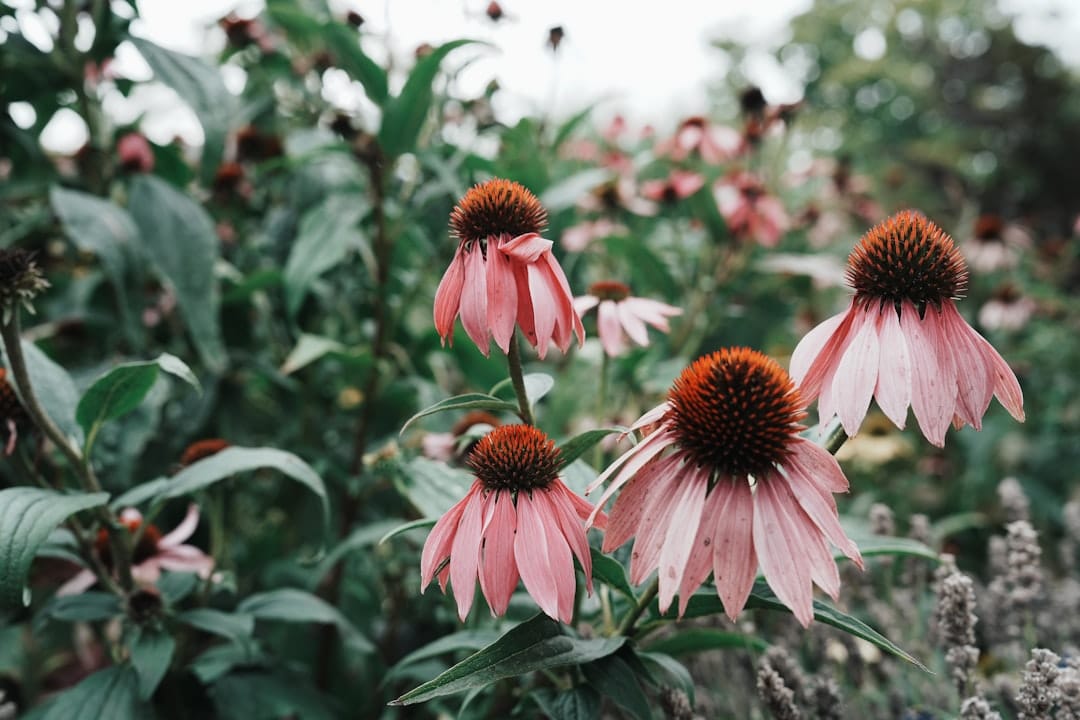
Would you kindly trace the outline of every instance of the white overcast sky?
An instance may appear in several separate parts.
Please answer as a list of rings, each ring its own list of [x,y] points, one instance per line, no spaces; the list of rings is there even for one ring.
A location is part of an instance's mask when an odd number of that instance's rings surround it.
[[[812,0],[755,0],[749,3],[726,0],[664,0],[658,3],[629,0],[500,0],[508,18],[494,24],[483,14],[489,0],[329,0],[333,11],[355,10],[365,18],[366,48],[377,57],[388,44],[400,65],[407,65],[416,45],[467,37],[489,41],[495,47],[482,53],[461,49],[459,58],[479,56],[462,75],[460,91],[478,95],[493,77],[502,87],[500,117],[512,120],[514,115],[541,112],[564,116],[599,99],[601,117],[621,112],[637,123],[671,124],[680,116],[705,111],[707,104],[706,83],[723,75],[722,57],[708,46],[709,40],[721,34],[755,45],[770,45],[784,39],[788,20],[809,8]],[[256,15],[264,4],[259,0],[139,0],[141,17],[132,31],[172,49],[198,55],[216,52],[225,41],[215,22],[233,9],[244,17]],[[1023,39],[1055,47],[1069,63],[1080,66],[1080,45],[1069,39],[1080,37],[1080,0],[1003,0],[1004,11],[1017,17],[1016,28]],[[143,114],[143,128],[155,141],[166,142],[177,133],[190,143],[201,143],[201,132],[191,114],[177,109],[175,97],[163,89],[143,89],[133,103],[116,99],[106,108],[123,123]],[[752,62],[748,72],[774,102],[797,100],[799,89],[763,53]],[[56,151],[79,146],[77,119],[69,116],[50,127],[42,141]],[[360,93],[339,76],[327,79],[335,102],[361,113],[370,109]],[[120,53],[120,68],[135,80],[150,76],[134,49]],[[547,29],[557,24],[566,29],[565,43],[555,59],[545,46]],[[226,81],[235,89],[244,79],[226,72]],[[32,0],[0,0],[16,6],[32,6]]]

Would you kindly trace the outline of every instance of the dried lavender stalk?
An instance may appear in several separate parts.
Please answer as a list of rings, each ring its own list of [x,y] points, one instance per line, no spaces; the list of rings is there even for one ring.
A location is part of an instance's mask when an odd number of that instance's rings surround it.
[[[1030,505],[1029,500],[1018,480],[1012,477],[1002,479],[997,488],[997,493],[1006,517],[1006,521],[1010,523],[1018,521],[1030,521]]]
[[[819,720],[842,720],[842,708],[838,685],[832,678],[815,676],[810,679],[806,691],[807,699],[815,718]]]
[[[966,695],[973,671],[978,661],[979,651],[975,644],[974,630],[977,618],[974,612],[976,600],[973,581],[955,569],[938,584],[935,618],[940,645],[946,650],[946,661],[958,693],[962,698]]]
[[[757,676],[757,688],[759,696],[769,711],[776,720],[801,720],[802,715],[795,702],[793,690],[786,686],[784,679],[778,671],[774,669],[766,656],[760,663]]]
[[[960,715],[961,720],[1001,720],[1001,716],[998,712],[994,711],[986,700],[980,696],[974,696],[964,700],[961,706]]]
[[[1050,650],[1035,648],[1031,654],[1031,658],[1025,666],[1021,685],[1016,695],[1020,720],[1047,720],[1050,716],[1050,712],[1061,698],[1061,692],[1056,683],[1059,672],[1058,665],[1061,659]]]

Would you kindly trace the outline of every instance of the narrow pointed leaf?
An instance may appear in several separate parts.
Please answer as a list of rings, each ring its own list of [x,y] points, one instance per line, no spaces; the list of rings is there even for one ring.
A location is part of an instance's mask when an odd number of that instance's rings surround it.
[[[420,411],[408,419],[401,428],[401,433],[414,422],[424,417],[442,412],[454,410],[486,410],[496,412],[516,412],[518,408],[517,404],[509,401],[500,399],[491,395],[476,393],[469,393],[445,399]]]
[[[560,469],[564,468],[587,452],[605,437],[615,433],[626,432],[627,428],[601,428],[586,431],[568,440],[559,447],[560,453]]]

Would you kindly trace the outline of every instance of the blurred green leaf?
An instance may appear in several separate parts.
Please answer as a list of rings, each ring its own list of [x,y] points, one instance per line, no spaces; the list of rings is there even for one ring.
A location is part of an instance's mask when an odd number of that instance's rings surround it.
[[[441,517],[443,513],[463,498],[472,484],[473,476],[469,473],[423,457],[415,457],[402,467],[402,472],[396,480],[399,490],[421,514],[429,518]]]
[[[646,696],[631,666],[617,654],[613,654],[583,665],[581,669],[586,679],[601,695],[609,698],[630,716],[639,720],[650,720],[653,716]]]
[[[83,395],[76,410],[76,419],[88,436],[92,435],[92,428],[110,420],[118,418],[136,409],[150,391],[157,379],[159,368],[186,381],[197,390],[201,389],[197,379],[187,366],[173,355],[163,354],[158,358],[152,361],[125,363],[114,368],[96,381]]]
[[[138,629],[135,637],[130,643],[130,659],[138,677],[139,697],[144,701],[149,700],[166,674],[172,661],[176,645],[174,638],[162,629],[145,626]]]
[[[578,202],[592,190],[610,179],[613,173],[605,168],[591,168],[579,172],[547,188],[540,196],[540,201],[549,211],[553,213],[574,207]]]
[[[763,651],[768,647],[768,643],[757,637],[738,632],[725,631],[712,628],[693,627],[677,630],[672,634],[646,644],[649,652],[658,652],[673,656],[698,652],[706,650],[736,648]]]
[[[201,171],[204,184],[210,184],[223,158],[225,139],[236,112],[235,98],[228,92],[217,68],[199,59],[166,49],[148,40],[130,35],[131,41],[152,69],[156,79],[174,89],[182,100],[190,106],[202,126],[205,138]]]
[[[625,643],[626,637],[603,638],[584,640],[567,635],[559,623],[539,613],[531,619],[514,627],[494,643],[447,670],[439,676],[392,701],[390,705],[408,705],[486,685],[505,678],[520,676],[530,672],[564,666],[587,663],[612,654]]]
[[[363,240],[357,225],[364,212],[364,205],[355,198],[339,194],[331,196],[305,214],[301,222],[298,234],[285,266],[283,278],[287,309],[290,316],[295,315],[312,283],[322,274],[335,267],[347,257],[350,250],[359,246]]]
[[[27,603],[29,591],[25,587],[25,580],[35,554],[56,527],[74,513],[106,504],[108,493],[92,493],[63,494],[51,490],[29,487],[14,487],[0,490],[0,610],[17,607]]]
[[[219,718],[242,718],[246,720],[277,720],[288,717],[301,718],[305,720],[334,720],[340,716],[327,706],[327,702],[317,690],[296,678],[281,672],[266,673],[247,671],[224,676],[217,680],[209,690]]]
[[[192,341],[204,363],[214,372],[221,372],[227,363],[218,317],[220,301],[218,285],[214,273],[219,256],[219,242],[212,220],[203,208],[182,192],[156,177],[141,175],[132,180],[129,199],[129,207],[143,239],[144,246],[151,260],[163,276],[173,287],[180,310],[186,321]]]
[[[466,650],[477,651],[495,642],[499,638],[499,634],[496,630],[483,629],[479,630],[463,630],[442,637],[410,653],[396,663],[388,672],[384,679],[384,683],[401,676],[405,669],[418,663],[445,654]]]
[[[550,688],[543,688],[529,693],[528,697],[533,700],[550,720],[595,720],[601,716],[602,699],[597,691],[587,685],[580,685],[569,689],[556,691]]]
[[[258,620],[271,620],[289,622],[331,624],[337,627],[346,643],[352,651],[365,653],[373,651],[374,647],[337,609],[320,598],[308,592],[293,588],[282,588],[273,591],[252,595],[243,600],[236,609],[238,613],[247,614]]]
[[[235,641],[242,641],[251,637],[254,631],[254,617],[249,614],[237,613],[229,613],[211,608],[195,608],[176,615],[177,621],[208,633],[220,636]]]
[[[594,579],[603,582],[618,591],[631,600],[637,599],[628,580],[625,568],[618,561],[594,548],[590,548],[592,563],[592,575]]]
[[[74,687],[64,691],[51,702],[41,720],[72,720],[76,718],[107,718],[111,720],[144,720],[152,715],[152,710],[139,698],[139,678],[131,665],[124,664],[110,667],[90,675]]]
[[[522,379],[525,389],[525,393],[531,407],[533,407],[554,388],[555,382],[554,378],[546,373],[528,373],[523,375]],[[506,378],[492,387],[488,394],[492,396],[496,396],[508,388],[512,388],[512,378]]]
[[[331,352],[343,352],[346,348],[340,343],[330,338],[309,334],[302,334],[280,368],[280,372],[284,375],[293,373],[312,363]]]
[[[76,411],[80,396],[74,382],[65,369],[56,363],[34,344],[24,340],[21,345],[32,387],[40,403],[48,415],[66,436],[77,445],[81,446],[84,438],[83,432],[76,420]],[[21,394],[5,353],[3,357],[8,379],[18,394]]]
[[[111,593],[103,592],[87,591],[75,595],[55,596],[41,609],[39,617],[47,617],[66,622],[87,622],[107,620],[123,613],[123,609],[117,596]]]
[[[433,84],[441,63],[450,52],[465,45],[478,42],[473,40],[462,39],[443,44],[417,61],[398,96],[390,98],[385,102],[378,138],[380,146],[386,158],[391,159],[413,150],[434,98]]]
[[[576,460],[593,447],[605,437],[612,434],[628,432],[628,428],[618,427],[616,428],[601,428],[586,431],[568,440],[559,446],[560,454],[560,470]]]
[[[476,393],[467,393],[442,400],[410,417],[403,425],[400,432],[404,432],[412,423],[424,417],[438,413],[455,410],[486,410],[496,412],[517,412],[518,408],[516,403],[500,399],[491,395]]]
[[[368,97],[379,106],[383,105],[388,97],[388,81],[386,71],[364,52],[360,43],[360,34],[354,29],[337,22],[329,22],[323,28],[323,39],[335,54],[338,65],[349,74],[349,76],[360,83]]]
[[[636,654],[637,658],[651,674],[651,680],[658,685],[674,685],[683,691],[693,704],[694,703],[696,686],[694,680],[685,666],[677,660],[666,654],[651,651],[647,652],[638,650]],[[657,672],[661,673],[671,682],[662,682],[656,678]]]
[[[395,537],[415,529],[428,528],[433,526],[437,522],[437,518],[423,518],[413,521],[397,525],[383,535],[376,544],[381,545]]]

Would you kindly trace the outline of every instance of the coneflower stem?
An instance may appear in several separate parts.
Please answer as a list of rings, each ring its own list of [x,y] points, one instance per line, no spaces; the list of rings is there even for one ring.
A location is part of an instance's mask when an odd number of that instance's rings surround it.
[[[831,454],[835,455],[844,444],[848,438],[848,436],[839,419],[837,418],[824,430],[822,446]]]
[[[84,490],[91,493],[101,493],[102,488],[93,471],[89,458],[85,456],[74,446],[41,405],[32,384],[21,343],[20,313],[16,306],[0,324],[0,335],[12,374],[24,409],[38,428],[61,452],[79,478]],[[131,547],[124,536],[130,534],[125,532],[109,532],[110,544],[121,586],[129,591],[134,585],[131,569]],[[104,508],[97,508],[97,514],[104,527],[125,529],[118,524],[110,511]]]
[[[655,578],[638,598],[636,603],[627,613],[622,620],[617,631],[618,635],[628,636],[632,635],[636,622],[657,596],[659,588],[659,579]]]
[[[606,409],[606,400],[608,381],[608,377],[610,366],[610,358],[606,352],[602,352],[596,411],[596,420],[598,427],[603,427],[605,423]],[[597,443],[594,452],[594,467],[599,471],[602,466],[604,455],[603,443]]]
[[[519,406],[518,415],[525,424],[535,425],[535,423],[525,385],[521,360],[519,343],[516,332],[510,342],[507,356],[510,378]]]

